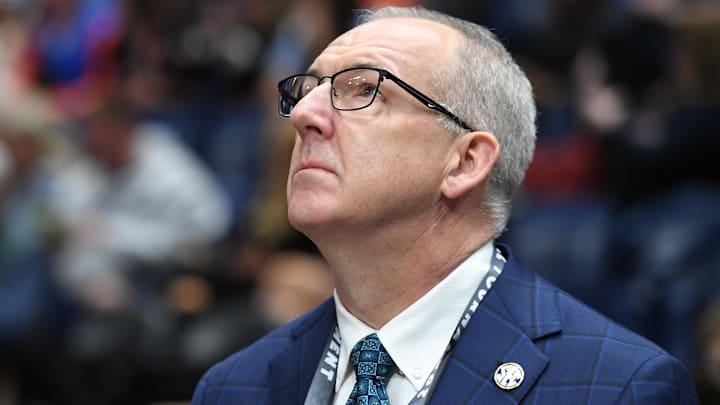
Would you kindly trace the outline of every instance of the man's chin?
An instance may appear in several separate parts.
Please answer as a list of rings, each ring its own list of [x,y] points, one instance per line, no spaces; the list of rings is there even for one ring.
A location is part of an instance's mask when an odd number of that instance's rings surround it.
[[[339,221],[331,216],[327,208],[322,209],[318,208],[313,209],[307,205],[296,208],[291,205],[288,210],[288,218],[291,226],[311,239],[314,240],[319,237],[325,237],[337,227]]]
[[[314,224],[320,221],[323,211],[318,207],[313,206],[312,204],[290,201],[288,204],[288,218],[292,226],[299,230],[308,226],[315,226]]]

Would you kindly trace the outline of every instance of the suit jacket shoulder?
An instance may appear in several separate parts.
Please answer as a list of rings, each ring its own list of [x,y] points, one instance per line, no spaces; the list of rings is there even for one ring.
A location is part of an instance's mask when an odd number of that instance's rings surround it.
[[[432,397],[431,403],[477,403],[510,404],[524,403],[583,404],[646,403],[659,404],[697,404],[697,399],[688,372],[678,361],[656,345],[613,322],[527,269],[507,246],[500,246],[509,263],[475,313],[455,349]],[[503,390],[493,380],[500,364],[518,363],[524,370],[523,383],[511,390]]]
[[[277,329],[246,348],[232,355],[208,370],[197,386],[192,401],[193,405],[289,403],[296,402],[282,402],[283,395],[296,395],[304,397],[309,386],[309,381],[320,358],[323,345],[329,336],[335,321],[334,302],[330,299],[320,306],[290,323]],[[296,371],[301,367],[312,370],[304,375]],[[301,386],[307,378],[307,386]]]

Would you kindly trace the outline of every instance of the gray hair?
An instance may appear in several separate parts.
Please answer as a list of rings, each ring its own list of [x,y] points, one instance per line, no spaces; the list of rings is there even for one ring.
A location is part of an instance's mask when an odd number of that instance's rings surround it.
[[[482,26],[441,13],[418,7],[405,8],[387,7],[381,9],[361,11],[358,20],[360,24],[384,18],[406,17],[426,19],[451,27],[461,34],[463,42],[457,63],[449,64],[443,69],[434,69],[429,75],[438,90],[445,89],[443,99],[445,106],[459,116],[473,128],[490,132],[497,138],[501,151],[499,159],[489,176],[482,204],[482,209],[494,226],[494,237],[499,236],[504,230],[510,214],[513,196],[521,184],[534,152],[536,135],[535,125],[536,111],[531,84],[525,74],[493,33]],[[443,114],[440,119],[442,125],[453,131],[463,131],[457,124]]]

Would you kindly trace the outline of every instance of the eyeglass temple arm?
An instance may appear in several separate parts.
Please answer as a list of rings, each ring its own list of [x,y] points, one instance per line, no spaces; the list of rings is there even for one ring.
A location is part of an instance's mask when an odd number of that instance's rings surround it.
[[[393,81],[415,98],[429,108],[439,112],[447,116],[463,128],[469,131],[474,131],[466,123],[443,106],[420,92],[409,84],[405,82],[401,79],[389,72],[385,71],[384,76]]]

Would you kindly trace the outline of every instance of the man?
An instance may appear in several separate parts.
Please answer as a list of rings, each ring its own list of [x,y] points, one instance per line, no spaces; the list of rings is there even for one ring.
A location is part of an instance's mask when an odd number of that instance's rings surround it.
[[[526,269],[507,246],[493,246],[507,220],[512,195],[521,182],[533,152],[535,110],[529,81],[496,39],[485,28],[423,9],[386,8],[364,14],[363,23],[334,40],[314,61],[307,73],[280,81],[280,113],[289,117],[297,132],[287,187],[290,222],[316,243],[332,269],[335,286],[333,299],[212,368],[198,385],[192,404],[388,404],[458,404],[697,403],[687,370],[663,350],[606,319]]]
[[[171,129],[162,125],[141,121],[132,107],[119,100],[114,100],[86,119],[83,140],[89,154],[98,163],[105,180],[87,203],[81,214],[69,221],[63,246],[58,256],[56,275],[61,286],[75,299],[95,309],[117,309],[132,305],[133,273],[140,270],[172,268],[180,256],[194,248],[210,245],[223,236],[231,222],[230,205],[225,192],[201,160],[182,144]]]

